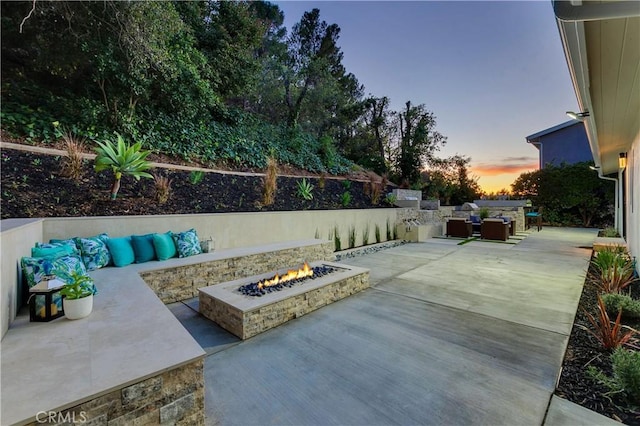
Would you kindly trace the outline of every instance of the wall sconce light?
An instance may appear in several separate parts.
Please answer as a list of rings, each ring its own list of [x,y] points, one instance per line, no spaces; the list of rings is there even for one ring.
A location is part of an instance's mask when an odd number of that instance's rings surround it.
[[[571,118],[575,120],[581,121],[585,121],[586,117],[587,117],[591,114],[587,111],[577,113],[572,111],[567,111],[566,114]]]
[[[619,167],[620,169],[624,169],[626,167],[627,163],[627,154],[625,153],[619,153]]]

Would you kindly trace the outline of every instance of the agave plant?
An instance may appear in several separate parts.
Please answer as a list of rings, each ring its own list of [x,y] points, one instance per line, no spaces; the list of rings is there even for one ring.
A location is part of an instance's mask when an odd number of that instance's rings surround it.
[[[149,178],[153,178],[151,174],[144,172],[152,166],[146,159],[150,152],[141,150],[141,143],[139,142],[132,145],[126,143],[121,135],[116,133],[117,137],[117,146],[108,140],[103,143],[97,142],[99,146],[96,150],[97,154],[95,168],[97,172],[111,168],[114,174],[114,182],[111,191],[111,199],[115,200],[120,187],[120,182],[123,175],[132,175],[137,181],[142,177]]]

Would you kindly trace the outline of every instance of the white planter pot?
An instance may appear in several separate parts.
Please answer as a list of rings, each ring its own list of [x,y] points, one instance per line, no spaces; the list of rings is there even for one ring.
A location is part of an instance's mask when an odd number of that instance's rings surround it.
[[[63,299],[63,305],[64,313],[67,318],[71,320],[79,319],[83,318],[87,316],[92,312],[93,302],[93,295],[79,299]]]

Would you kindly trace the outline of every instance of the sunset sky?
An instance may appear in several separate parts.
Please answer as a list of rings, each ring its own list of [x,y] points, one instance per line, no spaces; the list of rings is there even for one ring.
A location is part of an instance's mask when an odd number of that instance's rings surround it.
[[[315,7],[320,9],[320,17],[329,24],[336,23],[342,28],[338,44],[344,53],[343,64],[365,87],[365,94],[390,97],[392,109],[399,111],[409,99],[414,104],[423,104],[437,116],[437,130],[449,139],[438,155],[444,157],[459,154],[472,157],[472,171],[485,191],[494,192],[509,186],[521,172],[537,169],[539,152],[525,141],[526,136],[567,121],[565,111],[576,110],[577,106],[550,0],[531,2],[506,1],[502,2],[362,1],[274,1],[285,12],[285,25],[289,28],[299,21],[303,13]]]

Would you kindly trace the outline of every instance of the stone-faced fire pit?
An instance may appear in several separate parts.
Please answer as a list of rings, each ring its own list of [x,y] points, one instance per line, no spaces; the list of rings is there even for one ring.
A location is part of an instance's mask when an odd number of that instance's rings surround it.
[[[311,262],[308,269],[321,272],[312,278],[296,279],[284,285],[279,285],[279,289],[268,289],[264,286],[256,290],[259,283],[286,275],[290,271],[286,269],[223,283],[199,289],[199,310],[203,315],[243,340],[351,295],[369,287],[369,270],[361,268],[323,261]],[[245,295],[241,287],[245,290]]]

